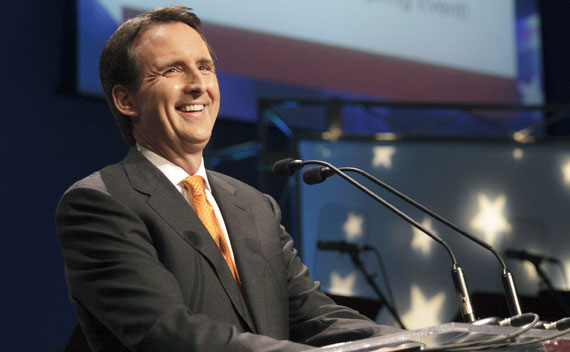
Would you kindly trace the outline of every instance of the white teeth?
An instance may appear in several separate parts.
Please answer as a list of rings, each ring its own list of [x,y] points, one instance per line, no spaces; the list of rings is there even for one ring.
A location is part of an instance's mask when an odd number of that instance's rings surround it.
[[[180,107],[179,109],[185,112],[202,111],[204,107],[205,106],[200,104],[198,105],[185,105]]]

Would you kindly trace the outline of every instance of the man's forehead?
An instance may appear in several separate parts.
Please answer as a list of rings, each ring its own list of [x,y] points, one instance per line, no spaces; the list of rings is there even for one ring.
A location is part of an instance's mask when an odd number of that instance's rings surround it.
[[[160,23],[151,25],[142,31],[137,35],[136,42],[141,43],[148,40],[171,40],[176,39],[182,36],[195,40],[199,40],[205,44],[204,40],[197,30],[185,23],[181,22],[170,22],[166,23]]]
[[[187,51],[201,55],[206,55],[211,59],[209,47],[201,35],[195,29],[184,23],[180,22],[171,22],[173,23],[158,24],[147,28],[144,32],[140,33],[135,42],[135,48],[138,52],[155,53],[161,56],[167,52],[173,53]]]

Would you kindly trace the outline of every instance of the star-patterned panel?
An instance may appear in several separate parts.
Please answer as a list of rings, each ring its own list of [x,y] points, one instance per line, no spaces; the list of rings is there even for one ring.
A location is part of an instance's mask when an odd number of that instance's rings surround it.
[[[479,210],[470,223],[470,227],[482,234],[483,240],[492,246],[495,246],[498,238],[502,234],[511,232],[512,226],[506,218],[504,214],[507,199],[505,195],[500,195],[492,201],[484,194],[478,194],[477,198]]]
[[[412,226],[413,237],[410,244],[411,248],[418,251],[424,255],[429,255],[431,251],[434,240],[422,231],[416,227]],[[426,216],[421,223],[422,226],[437,236],[439,234],[434,229],[432,225],[432,219]]]
[[[470,233],[496,248],[502,255],[508,249],[526,249],[532,252],[548,254],[570,263],[570,245],[565,236],[570,223],[567,211],[570,207],[570,152],[559,146],[481,142],[333,142],[303,141],[299,146],[301,159],[322,159],[338,167],[351,166],[363,169],[440,214]],[[458,305],[450,273],[451,261],[445,250],[438,244],[336,175],[321,184],[308,187],[300,180],[301,238],[303,258],[314,278],[321,281],[324,292],[343,293],[358,297],[375,298],[375,294],[347,254],[317,250],[315,245],[318,240],[343,241],[367,244],[377,249],[385,263],[389,284],[394,294],[396,307],[407,326],[419,328],[451,321],[459,317]],[[401,201],[377,186],[359,178],[361,182],[445,240],[452,248],[463,271],[470,293],[491,292],[502,295],[501,270],[498,261],[487,251]],[[520,295],[537,295],[542,288],[533,266],[518,260],[504,258],[514,278]],[[386,296],[387,288],[374,255],[363,251],[359,256],[369,271],[376,274],[375,280]],[[547,268],[547,272],[559,287],[564,287],[559,268]],[[378,320],[388,322],[386,310],[382,308]]]

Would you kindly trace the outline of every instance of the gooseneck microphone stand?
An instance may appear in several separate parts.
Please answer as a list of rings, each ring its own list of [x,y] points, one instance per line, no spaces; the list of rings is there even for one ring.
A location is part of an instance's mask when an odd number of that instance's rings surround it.
[[[387,208],[413,226],[418,229],[444,247],[448,254],[452,262],[452,268],[451,273],[455,290],[459,301],[459,306],[461,315],[464,321],[470,323],[475,321],[475,314],[471,304],[469,295],[463,272],[453,252],[447,243],[442,239],[393,205],[388,202],[331,164],[320,160],[309,160],[303,161],[299,160],[287,159],[275,163],[274,171],[283,173],[288,172],[294,173],[302,167],[309,164],[313,164],[325,166],[330,169],[357,188]],[[313,173],[303,174],[304,181],[308,184],[312,184],[322,182],[321,179],[320,171]]]
[[[508,269],[503,259],[493,247],[471,234],[462,229],[443,217],[434,212],[375,177],[368,173],[360,169],[352,167],[341,167],[338,169],[347,172],[354,172],[359,174],[390,192],[406,202],[434,218],[454,230],[458,233],[488,250],[497,258],[502,268],[502,282],[509,312],[513,316],[521,315],[522,313],[513,277],[511,273]],[[538,274],[544,279],[538,266],[535,264]],[[545,283],[550,287],[548,280],[546,278]],[[325,176],[330,173],[325,172]]]

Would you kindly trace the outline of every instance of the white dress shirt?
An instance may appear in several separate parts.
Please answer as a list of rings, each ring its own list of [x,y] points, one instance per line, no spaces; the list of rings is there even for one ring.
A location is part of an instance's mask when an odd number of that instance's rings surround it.
[[[178,166],[161,156],[137,143],[136,145],[137,149],[145,157],[164,174],[183,196],[193,209],[194,207],[192,197],[188,192],[186,188],[182,183],[182,180],[189,176],[188,173]],[[237,268],[230,240],[228,234],[227,229],[220,210],[211,192],[211,190],[207,176],[203,158],[202,158],[200,166],[198,170],[194,175],[200,175],[204,180],[205,191],[207,199],[214,209],[215,215],[218,221],[229,249],[233,261]]]

